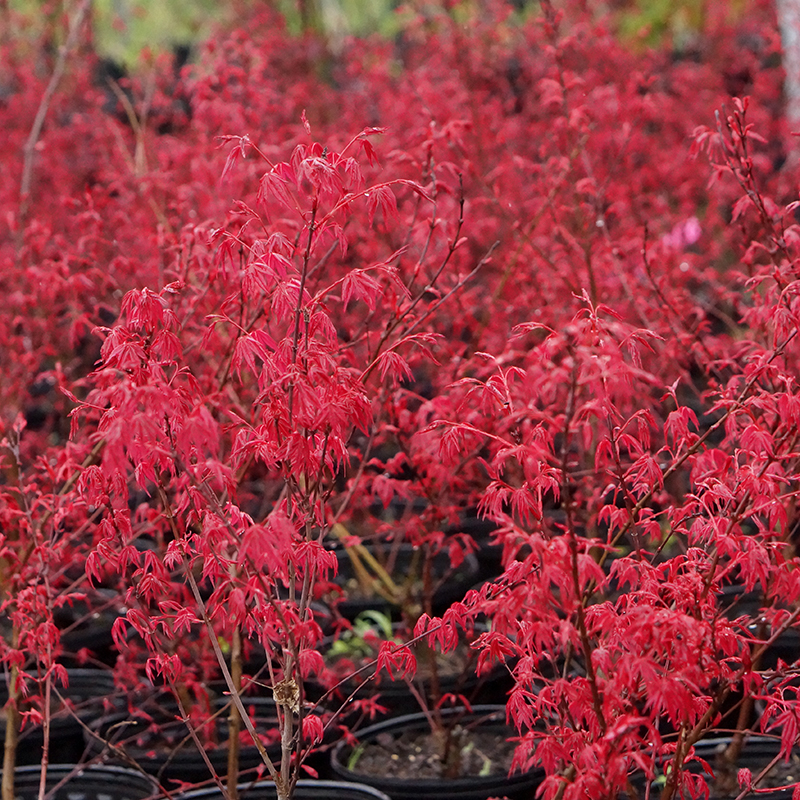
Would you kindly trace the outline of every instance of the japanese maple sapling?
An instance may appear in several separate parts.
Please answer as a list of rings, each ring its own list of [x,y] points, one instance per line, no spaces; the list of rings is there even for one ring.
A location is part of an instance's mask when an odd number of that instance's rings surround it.
[[[347,500],[340,479],[358,479],[373,436],[373,407],[386,386],[407,379],[434,340],[423,323],[427,305],[419,302],[431,285],[409,291],[417,257],[450,262],[459,240],[447,239],[414,211],[432,200],[421,186],[406,179],[364,185],[358,154],[375,159],[368,128],[340,149],[298,143],[288,161],[272,163],[249,137],[235,137],[226,169],[253,152],[263,165],[256,199],[239,203],[230,223],[209,233],[213,255],[203,252],[176,268],[175,281],[157,292],[146,287],[126,295],[119,324],[105,332],[101,364],[81,413],[97,422],[93,438],[104,442],[102,467],[86,469],[79,485],[88,503],[102,512],[97,548],[86,567],[91,576],[115,569],[128,576],[128,622],[149,648],[148,675],[164,677],[181,703],[181,689],[193,676],[169,644],[184,636],[208,637],[234,707],[231,724],[246,728],[258,746],[260,739],[242,703],[242,647],[255,642],[263,649],[263,676],[276,702],[282,751],[279,763],[264,762],[282,800],[291,796],[306,755],[321,739],[329,720],[305,700],[303,680],[323,667],[317,644],[322,632],[313,606],[317,584],[335,568],[335,557],[324,544]],[[378,217],[388,226],[406,221],[406,245],[393,253],[371,229]],[[407,649],[386,642],[378,663],[411,672],[414,660]],[[362,236],[358,253],[373,238],[373,263],[354,263],[350,243]],[[238,769],[230,762],[226,792],[234,796]],[[232,643],[230,664],[218,642]]]
[[[725,342],[700,328],[695,369],[709,385],[698,413],[680,401],[681,365],[668,359],[669,339],[635,327],[612,308],[594,305],[586,291],[583,310],[558,330],[532,323],[519,327],[506,352],[488,361],[481,375],[458,384],[465,409],[481,409],[468,424],[457,419],[437,422],[442,455],[449,461],[479,443],[484,448],[487,479],[481,511],[500,526],[506,573],[468,598],[464,615],[488,614],[493,628],[478,641],[483,665],[517,656],[507,713],[521,731],[516,765],[545,767],[544,798],[616,797],[621,791],[631,795],[661,772],[660,797],[700,796],[709,780],[693,746],[708,734],[734,734],[723,758],[733,765],[754,723],[754,699],[765,705],[757,726],[780,739],[780,753],[788,755],[796,743],[796,665],[767,654],[784,633],[798,630],[800,585],[795,541],[800,347],[797,341],[797,225],[792,221],[793,201],[782,208],[761,189],[751,154],[758,138],[746,121],[747,101],[738,101],[717,128],[697,130],[699,145],[710,148],[721,178],[732,178],[744,193],[734,207],[734,220],[747,233],[741,262],[751,278],[742,282],[740,327]],[[702,362],[712,346],[725,357]],[[754,594],[755,608],[733,598]]]
[[[3,622],[0,628],[0,655],[7,691],[7,700],[4,707],[4,750],[2,776],[2,800],[14,799],[14,775],[20,730],[26,725],[42,725],[43,745],[41,780],[44,787],[49,757],[51,709],[58,707],[59,689],[68,685],[67,671],[60,661],[62,651],[61,634],[54,618],[59,609],[84,597],[85,579],[82,569],[90,541],[88,534],[90,522],[81,503],[75,503],[70,491],[82,469],[92,462],[93,455],[81,446],[65,445],[42,453],[35,464],[28,464],[23,454],[22,441],[25,435],[25,422],[21,414],[0,438],[0,466],[4,478],[0,493],[0,612]]]

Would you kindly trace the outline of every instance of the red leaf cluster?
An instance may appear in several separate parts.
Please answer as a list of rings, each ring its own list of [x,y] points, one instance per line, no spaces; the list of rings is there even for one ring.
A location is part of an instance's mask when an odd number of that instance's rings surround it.
[[[398,40],[348,40],[320,66],[268,11],[253,10],[237,29],[207,43],[180,76],[157,62],[149,82],[134,76],[124,85],[142,119],[123,114],[92,79],[90,58],[72,64],[34,151],[33,191],[20,199],[21,156],[44,85],[38,71],[22,69],[11,43],[0,42],[0,152],[8,177],[0,189],[1,458],[0,515],[0,656],[12,680],[12,702],[30,722],[43,718],[42,688],[63,680],[64,642],[55,611],[88,598],[90,584],[109,593],[123,613],[112,626],[120,682],[157,681],[199,698],[215,678],[233,679],[224,648],[260,658],[291,756],[267,768],[282,775],[324,739],[332,720],[307,695],[308,680],[323,674],[322,629],[349,625],[326,607],[340,562],[374,539],[393,556],[408,543],[417,583],[391,577],[384,587],[413,635],[445,653],[469,636],[481,675],[502,662],[513,680],[506,711],[518,734],[514,768],[544,768],[543,798],[615,797],[661,774],[661,797],[703,794],[707,781],[694,745],[711,733],[759,730],[778,737],[785,757],[798,741],[797,659],[773,648],[800,630],[797,484],[800,477],[800,245],[796,159],[790,151],[781,93],[780,44],[769,5],[757,2],[737,19],[710,16],[692,48],[639,50],[585,2],[518,16],[500,1],[408,19]],[[474,554],[501,562],[486,583],[437,608],[435,595]],[[410,679],[416,664],[409,646],[384,641],[371,669]],[[469,534],[477,516],[491,524],[491,538]],[[371,717],[380,704],[368,697],[358,707]],[[433,566],[443,555],[450,569],[437,578]],[[741,769],[738,782],[747,789],[756,778]],[[454,694],[430,702],[431,715]]]

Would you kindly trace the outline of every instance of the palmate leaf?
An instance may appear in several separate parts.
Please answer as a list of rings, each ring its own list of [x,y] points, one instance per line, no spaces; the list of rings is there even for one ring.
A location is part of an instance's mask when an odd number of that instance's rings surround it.
[[[379,299],[381,286],[378,280],[366,270],[356,269],[349,271],[341,283],[341,293],[342,303],[346,307],[352,298],[364,300],[370,310],[374,310]]]
[[[232,363],[232,369],[239,374],[244,366],[252,373],[257,374],[259,369],[256,359],[262,364],[269,364],[272,360],[272,355],[277,347],[275,340],[264,329],[258,329],[239,337],[236,342]]]

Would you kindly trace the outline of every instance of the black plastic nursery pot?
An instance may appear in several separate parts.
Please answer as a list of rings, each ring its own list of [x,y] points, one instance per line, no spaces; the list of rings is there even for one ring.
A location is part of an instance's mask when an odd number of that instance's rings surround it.
[[[744,745],[735,762],[729,763],[723,758],[733,739],[729,737],[710,738],[699,741],[694,747],[694,753],[699,760],[692,760],[685,764],[685,770],[694,776],[701,777],[708,790],[696,783],[689,787],[681,783],[673,796],[679,800],[690,800],[694,797],[706,797],[710,800],[793,800],[795,784],[800,783],[800,750],[795,749],[787,762],[782,758],[773,764],[780,751],[780,739],[758,736],[752,736],[745,739]],[[749,769],[754,783],[761,772],[771,764],[773,768],[750,790],[746,791],[739,780],[740,769]],[[649,796],[655,798],[660,796],[666,779],[662,767],[661,774],[651,783]],[[647,781],[639,772],[631,777],[632,784],[636,787],[639,797],[644,797]],[[621,793],[618,800],[628,800],[628,794]],[[703,762],[711,769],[710,774],[706,769]]]
[[[714,772],[714,776],[704,775],[710,790],[709,800],[733,800],[739,797],[743,788],[738,781],[738,771],[744,768],[749,769],[753,779],[774,760],[780,751],[780,739],[754,736],[746,739],[735,764],[725,764],[722,758],[732,740],[728,738],[702,740],[695,745],[695,753],[708,764]],[[794,791],[793,784],[800,782],[800,750],[794,750],[788,762],[781,758],[754,790],[744,795],[743,800],[791,800]],[[692,772],[699,773],[702,768],[696,761],[689,766]],[[688,800],[689,794],[679,794],[679,798]]]
[[[456,778],[426,777],[425,771],[430,763],[430,751],[419,744],[419,777],[393,777],[392,772],[392,751],[401,745],[405,751],[415,739],[430,732],[429,722],[424,714],[413,714],[384,721],[357,732],[358,746],[341,741],[332,751],[332,770],[335,775],[345,780],[367,784],[386,793],[393,800],[485,800],[496,797],[507,797],[513,800],[521,800],[534,797],[536,789],[544,778],[544,770],[537,769],[509,776],[506,769],[481,769],[478,773]],[[443,710],[443,720],[446,725],[458,725],[466,733],[462,753],[481,749],[482,745],[469,735],[473,730],[502,743],[516,735],[505,723],[506,713],[504,706],[473,706],[470,711],[458,708]],[[386,752],[385,768],[376,767],[374,760],[368,771],[359,768],[359,763],[370,748],[379,748]]]
[[[89,753],[94,756],[102,756],[106,762],[124,764],[127,758],[134,760],[142,769],[167,787],[173,782],[198,783],[207,781],[212,777],[205,759],[192,738],[187,727],[175,709],[165,707],[147,709],[147,716],[117,713],[105,717],[92,726],[92,735],[87,735]],[[244,703],[258,732],[265,737],[262,741],[269,758],[274,760],[280,757],[280,745],[274,701],[266,698],[244,698]],[[217,775],[225,777],[227,770],[228,749],[227,742],[227,710],[210,723],[211,730],[199,730],[198,735],[205,743],[205,754]],[[262,757],[247,733],[242,732],[239,759],[240,774],[245,775],[263,765]]]
[[[50,765],[47,770],[46,789],[48,800],[144,800],[160,794],[156,783],[148,776],[133,770],[110,766],[89,767],[81,769],[72,765]],[[38,800],[39,794],[41,767],[37,766],[18,767],[15,773],[15,800]]]
[[[473,515],[465,518],[457,525],[447,531],[446,535],[465,534],[472,539],[476,548],[474,554],[479,567],[479,581],[490,580],[499,576],[503,573],[502,557],[503,553],[503,545],[492,538],[498,529],[498,525],[494,522]]]
[[[749,592],[741,585],[728,585],[718,594],[718,602],[726,617],[733,619],[744,617],[753,620],[749,626],[750,633],[759,640],[766,641],[771,638],[771,631],[766,624],[762,625],[756,622],[761,616],[762,606],[762,597],[760,592],[754,590]],[[793,627],[783,631],[765,650],[760,661],[760,668],[776,668],[779,661],[790,663],[794,662],[800,653],[800,630]]]
[[[85,598],[60,607],[54,611],[54,621],[61,631],[62,662],[70,666],[82,666],[77,654],[83,651],[88,651],[96,662],[114,667],[118,653],[111,632],[115,621],[123,614],[117,593],[109,590],[98,589],[87,593]]]
[[[351,783],[322,780],[302,780],[297,783],[294,800],[391,800],[387,795],[370,786]],[[240,800],[274,800],[277,796],[274,783],[268,780],[264,780],[253,783],[241,784],[237,787]],[[216,786],[173,795],[173,800],[224,800],[221,792]]]
[[[54,699],[50,723],[49,760],[53,763],[78,763],[84,752],[83,725],[90,725],[102,716],[107,698],[113,697],[115,690],[113,674],[109,671],[97,669],[67,669],[68,685],[64,687],[56,684],[55,688],[71,706],[71,712]],[[41,763],[44,739],[42,727],[37,725],[26,725],[19,735],[16,762],[21,766]],[[8,698],[7,685],[4,680],[0,685],[0,707],[4,706]],[[5,725],[0,727],[0,747],[5,743]],[[57,699],[55,689],[52,696]]]

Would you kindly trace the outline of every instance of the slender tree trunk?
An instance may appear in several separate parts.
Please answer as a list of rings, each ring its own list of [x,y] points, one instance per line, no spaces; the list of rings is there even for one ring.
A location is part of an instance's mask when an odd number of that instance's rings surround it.
[[[14,783],[17,749],[21,717],[18,706],[20,695],[18,683],[19,677],[19,668],[13,664],[9,672],[8,701],[6,708],[6,723],[2,779],[0,794],[1,800],[15,800]],[[12,646],[16,649],[19,643],[19,632],[15,625],[12,636]]]
[[[238,793],[237,786],[239,770],[240,748],[239,737],[242,721],[236,704],[232,702],[230,709],[228,721],[228,744],[227,787],[229,800],[238,800]],[[242,687],[242,666],[241,633],[238,627],[234,629],[231,646],[231,678],[236,690],[240,691]]]
[[[6,711],[6,724],[2,778],[2,800],[15,800],[14,785],[14,777],[16,762],[16,754],[20,722],[20,716],[17,706],[18,692],[11,691]],[[10,679],[13,683],[16,668],[12,668]]]

